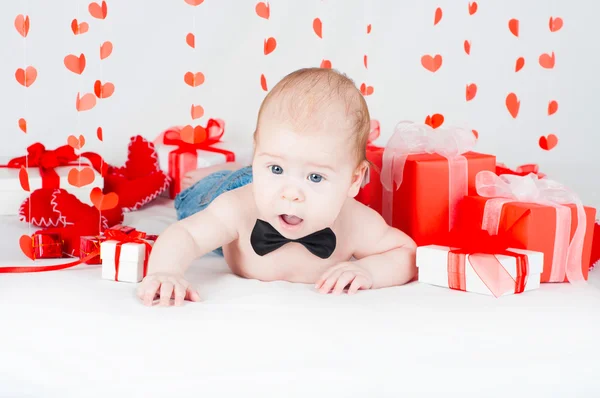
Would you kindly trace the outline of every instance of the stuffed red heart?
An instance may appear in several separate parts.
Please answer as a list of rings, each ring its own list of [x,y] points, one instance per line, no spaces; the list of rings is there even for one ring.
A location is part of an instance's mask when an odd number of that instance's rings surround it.
[[[102,212],[102,214],[94,207],[83,203],[76,197],[63,189],[38,189],[32,193],[30,198],[26,199],[22,204],[20,208],[20,221],[27,222],[40,227],[62,227],[66,225],[78,223],[81,220],[95,220],[96,227],[101,216],[106,229],[123,221],[123,216],[122,209],[117,208]]]
[[[138,135],[131,138],[128,154],[128,158],[124,167],[110,167],[104,181],[105,183],[105,192],[115,192],[119,197],[119,205],[126,211],[130,211],[139,209],[159,196],[162,192],[166,191],[169,185],[170,179],[159,167],[157,155],[153,144],[142,137]]]
[[[32,207],[29,213],[29,202],[25,201],[21,208],[21,221],[31,222],[41,226],[51,226],[44,231],[60,233],[64,243],[63,252],[78,257],[80,237],[90,235],[98,235],[105,229],[121,223],[123,219],[123,211],[119,207],[100,213],[95,207],[83,203],[76,197],[63,189],[41,189],[32,193],[31,199]],[[34,216],[29,218],[29,214]]]
[[[64,222],[60,218],[60,214],[55,212],[51,202],[54,189],[42,188],[43,189],[38,189],[31,193],[31,196],[24,201],[19,209],[20,221],[31,223],[33,225],[43,227],[51,227],[64,226]]]

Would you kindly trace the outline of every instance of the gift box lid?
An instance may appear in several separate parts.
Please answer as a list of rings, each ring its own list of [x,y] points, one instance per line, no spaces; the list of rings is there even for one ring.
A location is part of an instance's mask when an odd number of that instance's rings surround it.
[[[16,168],[0,167],[0,191],[6,191],[23,190],[19,181],[19,176],[20,168]],[[59,166],[54,169],[58,175],[61,181],[61,187],[69,187],[76,188],[68,184],[68,174],[72,168],[76,168],[91,167],[90,162],[81,160],[81,163],[75,162],[71,165],[67,166]],[[39,168],[35,167],[27,167],[29,183],[32,189],[33,190],[42,185],[42,179],[40,173]],[[98,182],[102,182],[103,178],[97,171],[92,168],[95,175],[95,179],[93,183],[83,187],[80,189],[91,189],[95,186],[99,186]],[[0,157],[0,165],[7,165],[12,158],[10,157]]]

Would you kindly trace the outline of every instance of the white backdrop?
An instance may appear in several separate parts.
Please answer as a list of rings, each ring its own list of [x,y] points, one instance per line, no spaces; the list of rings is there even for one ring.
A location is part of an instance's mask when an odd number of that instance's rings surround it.
[[[83,134],[88,140],[85,149],[99,151],[110,162],[123,163],[129,137],[137,133],[151,138],[170,125],[192,123],[190,105],[202,105],[206,116],[194,122],[204,124],[209,116],[227,120],[226,138],[249,142],[260,102],[265,95],[259,77],[264,73],[269,88],[286,74],[299,67],[318,66],[325,58],[360,84],[365,83],[375,89],[367,98],[372,116],[382,122],[381,144],[392,133],[395,122],[404,119],[423,121],[428,114],[442,113],[448,124],[464,124],[479,131],[478,151],[495,153],[499,160],[513,166],[523,163],[538,162],[543,172],[577,190],[587,205],[600,206],[600,194],[596,176],[600,171],[596,122],[600,82],[596,73],[600,66],[596,38],[600,36],[600,26],[594,21],[600,7],[594,0],[528,0],[526,8],[521,0],[480,1],[476,13],[469,15],[469,1],[457,0],[340,0],[270,1],[270,19],[259,18],[255,10],[256,0],[206,0],[195,8],[182,1],[108,0],[108,16],[104,21],[90,17],[88,0],[17,0],[0,4],[0,130],[3,137],[0,156],[22,155],[28,145],[39,140],[50,147],[66,144],[67,136]],[[75,106],[76,93],[92,93],[95,80],[114,83],[116,92],[89,111],[77,113]],[[62,61],[66,55],[85,53],[88,63],[81,77],[67,70]],[[39,73],[35,82],[27,89],[17,83],[14,72],[25,65],[33,65]],[[443,64],[435,74],[421,66],[421,56],[441,54]],[[18,13],[30,16],[30,29],[26,40],[18,34],[13,24]],[[511,91],[520,99],[520,111],[516,120],[508,113],[504,100]],[[194,89],[184,83],[184,73],[201,71],[205,76],[205,83]],[[539,148],[538,137],[552,133],[559,137],[558,145],[548,152]],[[106,60],[99,61],[99,45],[108,39],[114,44],[114,51]],[[89,23],[89,32],[75,36],[70,28],[73,18]],[[555,68],[543,69],[538,62],[540,54],[555,52]],[[269,37],[275,37],[278,47],[268,55],[263,54],[263,41]],[[562,17],[565,26],[553,33],[549,30],[549,17]],[[467,103],[464,90],[470,82],[478,86],[475,98]],[[322,40],[313,32],[313,20],[318,16],[322,22]],[[512,18],[520,20],[518,37],[512,34],[507,23]],[[196,36],[196,49],[189,48],[184,38],[192,31]],[[550,100],[558,101],[558,111],[550,117],[546,111]],[[20,132],[17,121],[22,117],[28,121],[28,134]],[[515,60],[521,56],[526,59],[523,69],[515,73]],[[103,126],[104,143],[97,141],[96,127]],[[434,26],[436,7],[442,8],[442,19]],[[464,40],[472,42],[470,55],[465,54]],[[368,70],[363,64],[363,55],[368,54]]]

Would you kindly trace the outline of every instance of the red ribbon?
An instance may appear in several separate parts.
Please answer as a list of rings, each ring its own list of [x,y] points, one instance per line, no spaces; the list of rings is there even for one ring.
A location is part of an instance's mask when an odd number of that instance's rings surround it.
[[[481,230],[466,232],[451,231],[447,239],[450,247],[459,247],[448,252],[448,282],[450,289],[466,291],[465,271],[467,255],[471,267],[496,298],[509,291],[513,290],[515,294],[522,293],[525,288],[529,271],[528,255],[509,251],[509,233],[498,235],[490,235],[487,231]],[[496,255],[502,255],[514,257],[516,262],[516,279],[511,276],[498,259]]]
[[[106,238],[106,241],[117,241],[115,249],[115,281],[118,281],[121,248],[124,243],[137,243],[145,245],[145,256],[143,268],[143,277],[146,277],[149,257],[152,247],[148,241],[143,238],[149,239],[145,232],[138,231],[133,228],[129,230],[117,229],[107,229],[104,234]]]
[[[201,150],[222,154],[226,157],[226,162],[235,162],[235,153],[227,150],[212,147],[212,145],[220,141],[224,131],[218,121],[210,119],[207,124],[207,134],[203,141],[192,143],[183,140],[181,136],[180,129],[170,129],[164,133],[163,140],[164,145],[176,146],[179,147],[169,153],[169,163],[168,172],[169,176],[173,182],[171,185],[171,196],[175,196],[181,189],[181,178],[180,156],[187,154],[192,157],[195,164],[197,163],[198,151]],[[217,131],[218,134],[210,135],[212,131]]]
[[[104,164],[100,155],[92,152],[87,152],[77,155],[72,147],[68,145],[62,146],[54,150],[47,150],[43,144],[39,143],[34,143],[27,148],[27,155],[11,159],[7,165],[1,165],[0,167],[14,168],[29,167],[39,167],[42,180],[42,188],[56,189],[60,187],[60,178],[55,170],[56,167],[72,165],[76,165],[75,161],[82,157],[87,158],[90,162],[93,168],[103,176],[104,176],[109,165]]]

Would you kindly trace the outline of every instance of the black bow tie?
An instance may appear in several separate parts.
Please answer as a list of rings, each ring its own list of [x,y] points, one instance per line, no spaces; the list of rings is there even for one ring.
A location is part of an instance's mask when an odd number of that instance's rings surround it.
[[[252,232],[250,240],[254,251],[260,256],[265,255],[279,248],[288,243],[293,242],[300,243],[313,254],[323,259],[329,258],[334,251],[336,246],[336,237],[333,231],[329,228],[318,231],[299,239],[288,239],[281,235],[273,226],[266,222],[261,220],[257,220]]]

